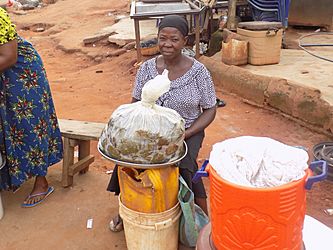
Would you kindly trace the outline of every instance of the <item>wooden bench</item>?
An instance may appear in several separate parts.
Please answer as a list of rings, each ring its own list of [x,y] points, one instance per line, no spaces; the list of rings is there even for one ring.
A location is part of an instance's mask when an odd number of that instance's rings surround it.
[[[73,183],[73,178],[75,174],[79,172],[83,174],[89,170],[89,166],[94,160],[94,156],[90,154],[90,140],[98,141],[102,131],[106,125],[104,123],[100,123],[72,120],[60,119],[58,120],[59,124],[61,133],[63,137],[64,151],[62,174],[62,186],[65,187],[71,186]],[[78,148],[78,161],[74,163],[74,154],[76,145]]]

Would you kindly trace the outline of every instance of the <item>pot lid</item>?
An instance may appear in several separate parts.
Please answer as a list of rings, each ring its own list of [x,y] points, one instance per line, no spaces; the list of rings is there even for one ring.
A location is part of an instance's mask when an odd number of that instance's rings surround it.
[[[282,28],[282,24],[281,22],[277,22],[259,21],[251,21],[249,22],[240,22],[238,25],[239,28],[250,30],[263,30],[274,29],[278,29]]]

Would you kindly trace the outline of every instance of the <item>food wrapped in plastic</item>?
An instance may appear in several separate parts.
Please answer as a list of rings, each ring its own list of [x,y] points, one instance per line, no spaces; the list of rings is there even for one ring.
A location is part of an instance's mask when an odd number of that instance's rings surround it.
[[[99,144],[104,153],[114,159],[127,162],[145,164],[153,164],[164,163],[179,159],[184,153],[184,147],[185,123],[182,117],[174,110],[154,104],[158,98],[169,90],[170,86],[170,81],[167,76],[166,69],[162,74],[147,82],[142,89],[141,101],[130,104],[121,105],[114,111],[99,140]]]

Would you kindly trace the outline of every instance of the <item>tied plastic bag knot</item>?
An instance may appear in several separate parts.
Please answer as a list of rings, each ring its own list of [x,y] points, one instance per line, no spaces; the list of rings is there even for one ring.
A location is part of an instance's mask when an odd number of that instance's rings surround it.
[[[142,89],[141,100],[141,101],[143,105],[148,105],[146,104],[153,106],[159,97],[163,95],[165,93],[169,91],[170,87],[170,83],[171,83],[168,77],[168,70],[165,69],[162,73],[161,75],[158,75],[154,78],[150,80],[146,83]]]

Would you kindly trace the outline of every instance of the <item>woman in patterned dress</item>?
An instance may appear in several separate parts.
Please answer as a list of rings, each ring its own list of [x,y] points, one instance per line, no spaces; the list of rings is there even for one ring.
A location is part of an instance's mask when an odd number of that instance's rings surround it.
[[[146,82],[160,74],[166,69],[169,71],[169,78],[171,81],[170,90],[158,99],[157,104],[177,111],[185,119],[185,138],[188,148],[188,152],[186,156],[180,163],[180,173],[193,192],[195,197],[195,203],[201,207],[206,214],[208,214],[205,189],[201,179],[198,183],[192,183],[192,179],[198,168],[196,160],[204,137],[204,129],[214,120],[216,112],[216,96],[211,76],[205,66],[196,60],[188,57],[181,53],[187,41],[188,27],[187,21],[182,17],[175,15],[165,16],[159,25],[158,38],[158,44],[161,55],[143,63],[138,71],[132,96],[132,103],[141,100],[142,89]],[[119,194],[119,187],[116,170],[114,170],[108,190]],[[110,223],[110,230],[119,232],[122,228],[122,221],[118,214]]]
[[[0,190],[16,190],[29,178],[35,176],[35,181],[33,189],[22,204],[23,207],[31,207],[36,205],[43,201],[49,194],[53,192],[54,188],[48,185],[46,177],[48,167],[58,162],[62,159],[62,143],[61,136],[46,74],[41,58],[31,44],[17,35],[15,28],[5,10],[0,7],[0,119],[0,147],[3,158],[5,162],[0,170]]]

